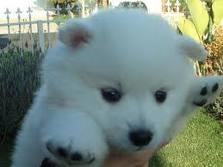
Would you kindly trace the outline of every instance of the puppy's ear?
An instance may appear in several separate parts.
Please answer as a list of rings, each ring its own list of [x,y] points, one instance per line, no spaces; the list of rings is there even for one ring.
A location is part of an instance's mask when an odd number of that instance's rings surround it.
[[[180,36],[178,36],[177,41],[178,39],[177,43],[179,50],[180,53],[191,58],[191,59],[201,61],[205,60],[205,59],[208,54],[204,47],[200,44],[196,42],[196,41],[189,37],[184,35]]]
[[[89,43],[93,36],[93,32],[92,27],[88,19],[69,19],[63,26],[59,28],[59,32],[58,37],[60,41],[66,45],[71,47],[73,48],[77,48],[85,44]]]
[[[200,77],[196,79],[192,85],[189,95],[188,99],[191,105],[195,107],[201,107],[206,105],[209,104],[215,100],[215,99],[220,93],[223,87],[223,76],[210,76],[206,77]]]

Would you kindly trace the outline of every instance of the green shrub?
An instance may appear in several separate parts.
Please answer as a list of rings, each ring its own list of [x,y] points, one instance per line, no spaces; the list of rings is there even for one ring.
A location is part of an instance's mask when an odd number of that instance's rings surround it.
[[[40,83],[39,69],[41,60],[43,55],[37,50],[33,54],[27,51],[23,51],[22,54],[20,49],[16,47],[10,47],[6,52],[0,53],[0,142],[5,140],[7,136],[8,137],[14,135],[17,129],[20,125],[22,119],[24,115],[32,103],[33,95]]]

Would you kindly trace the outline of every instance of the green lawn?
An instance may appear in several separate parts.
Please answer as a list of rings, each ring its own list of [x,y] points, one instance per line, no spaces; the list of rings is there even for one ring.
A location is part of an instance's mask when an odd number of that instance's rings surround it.
[[[168,145],[159,152],[150,162],[151,166],[149,167],[223,167],[223,125],[221,125],[215,120],[211,118],[202,112],[198,112],[195,116],[189,123],[186,129],[179,135]],[[10,147],[5,145],[4,147],[0,146],[0,167],[8,167],[8,158]]]
[[[150,167],[223,167],[223,125],[222,125],[212,118],[201,112],[197,112],[195,116],[189,123],[184,131],[180,134],[168,145],[164,148],[152,159]]]

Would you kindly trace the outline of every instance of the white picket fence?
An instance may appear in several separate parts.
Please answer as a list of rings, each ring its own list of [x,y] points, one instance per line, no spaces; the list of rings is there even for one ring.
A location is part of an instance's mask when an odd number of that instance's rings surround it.
[[[29,7],[27,11],[22,11],[27,13],[27,18],[25,19],[21,17],[22,10],[19,7],[16,12],[17,18],[11,18],[10,15],[12,14],[9,9],[6,9],[4,15],[5,13],[5,22],[2,23],[0,17],[0,38],[1,40],[1,36],[6,37],[12,41],[15,42],[18,47],[22,49],[26,49],[27,48],[33,52],[34,50],[34,43],[36,43],[39,49],[43,52],[48,48],[52,46],[55,40],[55,39],[57,28],[60,23],[53,20],[51,15],[59,15],[61,11],[61,8],[58,4],[57,7],[53,9],[45,9],[45,16],[47,16],[43,19],[33,19],[33,12],[31,8]],[[168,0],[167,0],[166,4],[164,4],[167,10],[160,14],[165,18],[170,21],[173,21],[180,16],[184,14],[180,12],[180,5],[181,5],[178,0],[177,0],[175,4],[173,4]],[[65,10],[69,13],[71,13],[72,6],[68,5]],[[173,6],[176,10],[174,11],[170,9],[172,8],[173,10]],[[82,10],[82,15],[83,17],[84,13]]]
[[[6,18],[4,23],[0,23],[0,34],[5,37],[6,37],[16,43],[21,49],[28,48],[33,52],[34,48],[34,42],[36,42],[38,46],[41,50],[43,52],[47,49],[45,48],[51,47],[54,41],[53,40],[53,35],[55,35],[57,30],[57,28],[60,23],[52,19],[51,15],[55,13],[55,15],[59,15],[61,10],[60,6],[59,5],[54,9],[46,9],[45,12],[45,16],[47,17],[40,19],[32,19],[33,17],[32,13],[33,13],[32,9],[29,7],[27,11],[23,13],[27,12],[27,17],[22,19],[21,16],[22,11],[21,11],[19,7],[16,12],[15,12],[17,16],[17,19],[13,18],[10,17],[11,13],[7,8],[5,12]],[[66,9],[68,13],[72,10],[69,4]]]

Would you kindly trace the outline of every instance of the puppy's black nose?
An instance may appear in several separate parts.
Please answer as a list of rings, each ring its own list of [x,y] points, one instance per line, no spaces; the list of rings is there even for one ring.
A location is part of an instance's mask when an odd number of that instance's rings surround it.
[[[129,138],[132,143],[136,146],[144,146],[146,145],[152,140],[153,134],[151,131],[147,130],[133,130],[135,131],[131,131],[129,134]]]

